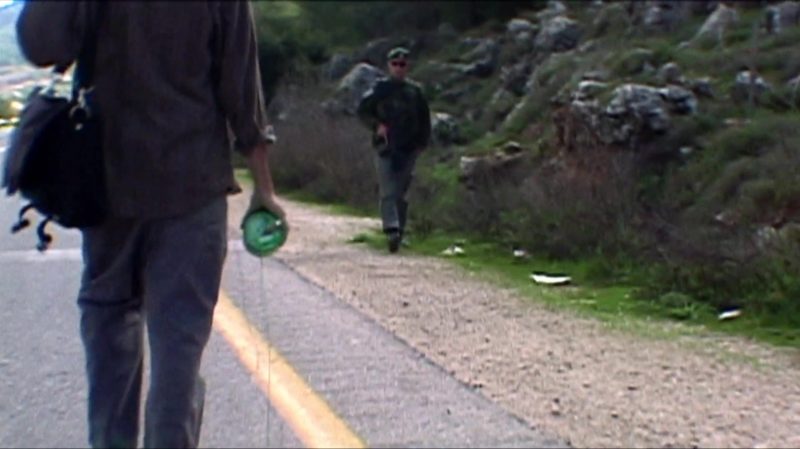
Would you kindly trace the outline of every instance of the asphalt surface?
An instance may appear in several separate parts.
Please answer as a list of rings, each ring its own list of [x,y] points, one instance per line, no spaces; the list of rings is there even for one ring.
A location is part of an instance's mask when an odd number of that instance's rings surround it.
[[[548,438],[462,384],[374,322],[275,259],[256,259],[244,252],[238,239],[230,242],[222,287],[268,342],[274,346],[318,395],[371,447],[559,447],[564,445]],[[0,204],[0,337],[4,342],[0,351],[0,447],[87,447],[84,362],[78,331],[78,311],[75,301],[81,267],[79,232],[53,227],[56,241],[44,255],[35,251],[36,235],[30,228],[15,236],[8,233],[22,201],[2,195]],[[214,331],[201,368],[208,387],[201,447],[303,447],[300,438],[279,416],[226,340]]]

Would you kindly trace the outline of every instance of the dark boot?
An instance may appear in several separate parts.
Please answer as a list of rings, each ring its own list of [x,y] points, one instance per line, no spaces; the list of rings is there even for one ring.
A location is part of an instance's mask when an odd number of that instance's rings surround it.
[[[396,253],[399,249],[402,238],[399,230],[394,229],[388,232],[387,233],[388,248],[390,253]]]
[[[399,225],[401,235],[401,239],[406,228],[408,205],[408,202],[402,199],[397,201],[397,209]]]

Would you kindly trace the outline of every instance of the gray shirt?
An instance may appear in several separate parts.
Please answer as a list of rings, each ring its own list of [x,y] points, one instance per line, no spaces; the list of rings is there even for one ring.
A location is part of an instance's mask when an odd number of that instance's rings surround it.
[[[77,59],[88,31],[95,26],[97,39],[94,69],[94,99],[103,121],[105,160],[109,198],[113,215],[145,218],[168,217],[188,212],[221,195],[241,191],[233,178],[231,147],[244,154],[266,139],[267,122],[261,86],[252,9],[246,1],[191,2],[123,1],[27,1],[17,24],[19,44],[25,56],[38,66],[65,65]]]

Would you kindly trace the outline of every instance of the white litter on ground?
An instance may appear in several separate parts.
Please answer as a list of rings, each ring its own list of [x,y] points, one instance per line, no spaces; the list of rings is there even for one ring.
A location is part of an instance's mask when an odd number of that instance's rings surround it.
[[[720,321],[733,319],[740,316],[741,314],[741,310],[735,309],[736,310],[731,310],[725,311],[719,314],[718,318]]]
[[[465,251],[458,245],[452,245],[447,248],[448,249],[443,250],[441,254],[447,256],[460,256],[465,254]]]
[[[571,283],[571,277],[567,276],[555,276],[544,274],[537,273],[533,273],[530,277],[533,281],[539,284],[550,285],[563,285]]]
[[[520,259],[529,257],[529,255],[527,251],[523,249],[515,249],[514,248],[513,253],[514,258]]]

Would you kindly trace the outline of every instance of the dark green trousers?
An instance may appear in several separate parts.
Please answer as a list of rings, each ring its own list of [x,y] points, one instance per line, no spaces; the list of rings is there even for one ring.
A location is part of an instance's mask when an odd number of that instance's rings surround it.
[[[149,220],[113,218],[100,226],[83,230],[84,271],[78,301],[81,313],[81,334],[85,349],[88,384],[89,443],[94,447],[137,447],[143,366],[143,330],[146,324],[150,353],[150,383],[145,412],[145,447],[187,448],[198,446],[205,390],[204,382],[199,375],[202,353],[209,339],[227,245],[227,199],[223,196],[197,210],[179,217]]]
[[[399,231],[404,232],[407,219],[408,204],[406,196],[412,180],[417,156],[416,152],[395,151],[388,154],[376,156],[376,166],[379,184],[380,204],[381,219],[384,232]]]

